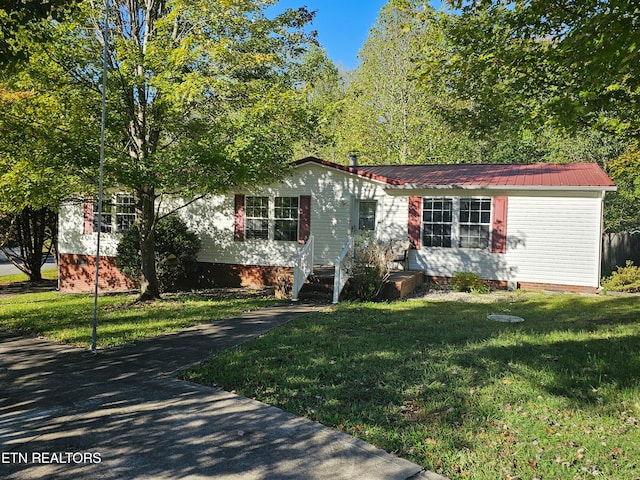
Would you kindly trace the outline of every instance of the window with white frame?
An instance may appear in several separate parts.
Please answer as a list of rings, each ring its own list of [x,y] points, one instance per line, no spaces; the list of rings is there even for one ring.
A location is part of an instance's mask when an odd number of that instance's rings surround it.
[[[107,195],[103,198],[102,211],[102,216],[99,220],[97,198],[93,204],[93,231],[97,232],[99,227],[102,233],[123,233],[129,230],[136,221],[135,200],[133,195],[125,193],[118,193],[112,196]]]
[[[422,236],[423,245],[427,247],[486,249],[491,246],[491,210],[492,202],[490,198],[465,198],[425,197],[423,201]]]
[[[93,231],[97,232],[99,228],[102,233],[111,233],[115,231],[113,223],[113,205],[110,197],[104,196],[102,204],[102,217],[99,216],[99,207],[97,199],[93,202]]]
[[[133,195],[125,194],[116,194],[115,208],[116,222],[116,232],[126,232],[132,227],[136,220],[135,200]]]
[[[429,247],[452,247],[453,208],[453,202],[451,199],[439,198],[425,198],[423,202],[423,245]]]
[[[298,197],[275,197],[275,204],[274,215],[275,219],[274,240],[285,241],[297,241],[298,237],[298,223],[299,201]]]
[[[245,233],[247,239],[269,239],[269,201],[268,197],[260,196],[247,196],[245,205],[246,219]]]
[[[490,244],[491,220],[491,200],[486,198],[481,199],[460,199],[460,215],[459,246],[462,248],[469,248],[484,249],[489,248]]]
[[[247,196],[245,200],[245,239],[255,239],[283,241],[297,241],[299,229],[299,197],[276,197],[271,199],[265,196]]]
[[[359,201],[358,212],[358,231],[375,231],[376,223],[376,217],[377,201]]]

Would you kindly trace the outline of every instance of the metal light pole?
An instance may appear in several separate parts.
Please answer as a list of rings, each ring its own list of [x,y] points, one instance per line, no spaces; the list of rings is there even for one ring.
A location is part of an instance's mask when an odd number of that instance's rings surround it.
[[[96,353],[97,333],[98,291],[99,289],[99,275],[100,247],[102,224],[103,202],[103,173],[104,167],[105,145],[106,109],[107,82],[108,60],[109,20],[108,12],[109,2],[105,0],[103,39],[103,67],[102,90],[102,102],[100,144],[98,204],[98,224],[95,263],[96,261],[95,276],[93,317],[92,322],[92,331],[91,352]]]

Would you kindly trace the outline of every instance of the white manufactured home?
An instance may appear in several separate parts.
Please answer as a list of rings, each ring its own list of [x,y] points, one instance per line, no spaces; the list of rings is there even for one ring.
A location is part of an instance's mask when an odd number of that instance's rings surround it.
[[[196,284],[225,286],[272,283],[283,272],[310,273],[304,265],[334,265],[356,234],[366,231],[384,243],[411,241],[405,268],[423,272],[429,278],[451,278],[455,272],[474,272],[482,278],[504,286],[589,291],[599,288],[603,206],[604,194],[617,188],[598,165],[590,163],[546,164],[471,164],[376,166],[345,166],[310,157],[296,162],[292,175],[275,185],[201,198],[178,213],[202,240]],[[74,291],[92,289],[97,224],[103,223],[101,286],[106,289],[130,288],[132,284],[119,273],[114,260],[119,234],[135,221],[134,201],[130,194],[115,194],[109,211],[100,223],[96,221],[91,203],[69,203],[61,209],[59,241],[61,290]]]

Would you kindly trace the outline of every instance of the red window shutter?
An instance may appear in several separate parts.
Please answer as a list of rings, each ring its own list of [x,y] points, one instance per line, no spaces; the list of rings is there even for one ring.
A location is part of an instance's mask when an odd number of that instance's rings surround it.
[[[236,194],[234,202],[234,241],[240,242],[244,241],[245,219],[245,195],[240,194]]]
[[[83,206],[83,234],[87,235],[93,233],[93,203],[92,199],[85,199]]]
[[[408,200],[408,235],[409,239],[415,247],[416,249],[420,249],[421,245],[421,221],[422,197],[418,196],[410,196]]]
[[[299,229],[298,242],[302,244],[306,243],[310,236],[311,230],[310,224],[311,204],[311,196],[307,195],[301,195],[299,199]]]
[[[492,238],[491,253],[506,253],[507,243],[507,221],[508,197],[497,196],[493,198],[493,209],[492,232]]]

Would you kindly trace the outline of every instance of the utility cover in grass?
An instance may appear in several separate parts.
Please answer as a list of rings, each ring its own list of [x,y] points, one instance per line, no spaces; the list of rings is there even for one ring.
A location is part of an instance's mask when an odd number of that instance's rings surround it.
[[[488,315],[486,319],[499,322],[510,323],[517,323],[524,322],[524,319],[520,317],[516,316],[508,315]]]

